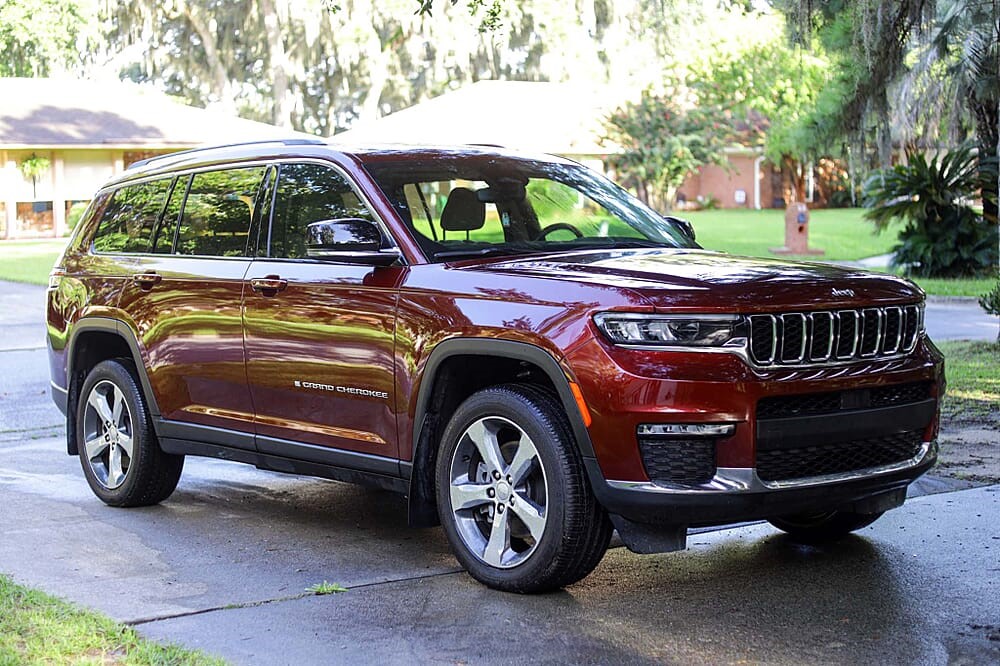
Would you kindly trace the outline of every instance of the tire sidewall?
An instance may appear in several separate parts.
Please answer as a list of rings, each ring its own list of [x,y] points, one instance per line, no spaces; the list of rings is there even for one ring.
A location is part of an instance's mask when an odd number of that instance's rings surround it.
[[[107,360],[96,365],[87,376],[79,393],[80,398],[76,407],[76,433],[78,453],[85,477],[93,492],[104,502],[110,505],[122,505],[139,490],[140,478],[140,470],[144,462],[147,446],[148,417],[141,393],[133,376],[123,363],[115,360]],[[122,393],[131,416],[132,424],[133,453],[124,483],[111,490],[103,486],[94,474],[86,453],[84,416],[88,399],[93,388],[102,381],[108,381],[114,384]]]
[[[524,586],[517,581],[527,581],[546,576],[559,551],[565,527],[567,506],[565,458],[555,447],[568,445],[567,435],[559,422],[547,416],[543,407],[512,390],[488,389],[470,397],[458,407],[443,434],[436,464],[436,479],[437,501],[441,523],[459,561],[476,579],[495,587],[514,591]],[[450,494],[452,458],[462,435],[473,422],[488,416],[499,416],[516,424],[533,442],[544,470],[547,486],[545,531],[534,551],[522,564],[509,568],[497,568],[488,564],[469,551],[455,526]]]

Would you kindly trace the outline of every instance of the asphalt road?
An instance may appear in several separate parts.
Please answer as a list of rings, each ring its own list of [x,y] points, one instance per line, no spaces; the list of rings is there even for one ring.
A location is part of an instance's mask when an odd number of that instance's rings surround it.
[[[439,529],[414,530],[406,527],[403,499],[391,494],[329,481],[273,474],[233,463],[189,458],[178,491],[159,507],[125,510],[106,507],[89,492],[76,459],[65,455],[61,416],[49,401],[38,289],[10,288],[0,311],[0,573],[136,625],[143,635],[202,649],[242,664],[470,662],[803,663],[964,664],[1000,663],[1000,486],[915,497],[855,537],[825,548],[804,547],[761,524],[695,535],[687,552],[641,557],[621,548],[611,550],[593,575],[561,593],[535,597],[500,594],[480,586],[459,570]],[[342,594],[312,596],[305,589],[324,580],[350,588]]]

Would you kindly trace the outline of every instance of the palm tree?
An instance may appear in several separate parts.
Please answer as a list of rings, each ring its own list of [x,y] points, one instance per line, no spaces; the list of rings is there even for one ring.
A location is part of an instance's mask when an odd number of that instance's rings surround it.
[[[948,127],[951,141],[955,141],[967,128],[971,128],[978,151],[979,186],[982,194],[984,218],[995,226],[998,221],[998,194],[1000,187],[997,165],[1000,161],[1000,0],[953,0],[939,3],[936,21],[917,46],[915,64],[901,82],[898,97],[902,123],[911,129],[923,124],[925,139],[933,139],[943,126]]]

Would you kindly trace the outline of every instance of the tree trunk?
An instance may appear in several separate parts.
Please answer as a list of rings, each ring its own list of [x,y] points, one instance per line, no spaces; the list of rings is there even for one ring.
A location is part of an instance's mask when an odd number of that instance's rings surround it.
[[[281,32],[281,28],[275,5],[273,0],[260,0],[260,10],[262,14],[268,48],[270,67],[270,75],[272,86],[272,123],[280,127],[292,128],[292,104],[288,93],[289,85],[289,62]]]
[[[237,112],[233,90],[228,71],[220,56],[216,42],[216,36],[202,17],[188,3],[184,3],[182,11],[184,15],[201,40],[211,75],[212,92],[217,101],[213,105],[226,114],[236,116]]]

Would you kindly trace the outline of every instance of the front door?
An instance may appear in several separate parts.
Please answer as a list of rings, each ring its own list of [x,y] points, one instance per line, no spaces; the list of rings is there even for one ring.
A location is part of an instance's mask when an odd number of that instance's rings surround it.
[[[247,273],[244,294],[244,318],[248,381],[255,408],[258,450],[265,453],[376,472],[395,473],[398,452],[394,392],[394,333],[397,287],[403,268],[374,268],[307,257],[305,229],[312,222],[341,218],[375,219],[342,172],[320,163],[280,164],[270,230],[263,226],[256,257]]]

